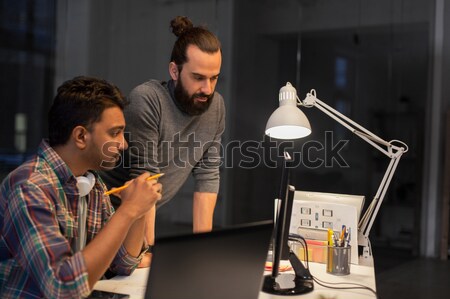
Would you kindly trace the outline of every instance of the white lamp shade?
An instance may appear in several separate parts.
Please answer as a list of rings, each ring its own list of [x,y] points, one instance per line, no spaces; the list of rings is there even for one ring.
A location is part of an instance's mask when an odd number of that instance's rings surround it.
[[[295,106],[291,105],[282,105],[273,112],[268,121],[266,127],[265,134],[271,137],[278,139],[295,139],[302,138],[308,136],[311,132],[311,127],[309,122],[307,118],[303,112]]]

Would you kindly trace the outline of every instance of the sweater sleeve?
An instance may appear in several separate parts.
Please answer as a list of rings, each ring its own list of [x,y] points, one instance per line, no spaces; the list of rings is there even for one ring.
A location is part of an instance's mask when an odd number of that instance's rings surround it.
[[[195,166],[193,170],[193,175],[195,179],[195,192],[201,192],[218,193],[220,184],[221,147],[222,149],[221,143],[222,135],[225,129],[225,108],[223,98],[219,95],[218,99],[220,103],[218,111],[218,115],[216,120],[217,126],[216,134],[212,140],[207,142],[204,146],[204,150],[202,158]]]
[[[158,156],[159,128],[161,113],[161,107],[158,100],[159,94],[152,85],[144,84],[137,87],[130,93],[129,98],[130,103],[125,112],[127,123],[126,132],[129,145],[127,159],[130,161],[123,161],[130,169],[130,178],[132,179],[147,171],[153,173],[159,173],[158,162]]]

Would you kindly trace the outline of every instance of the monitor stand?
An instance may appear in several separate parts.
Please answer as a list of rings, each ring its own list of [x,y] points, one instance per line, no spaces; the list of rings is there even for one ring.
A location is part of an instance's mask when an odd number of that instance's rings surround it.
[[[284,273],[274,277],[271,275],[266,275],[264,278],[263,286],[262,290],[267,293],[278,295],[289,295],[302,294],[307,293],[312,291],[314,287],[313,284],[313,279],[308,269],[306,269],[296,255],[291,251],[289,254],[289,260],[293,268],[295,274]]]

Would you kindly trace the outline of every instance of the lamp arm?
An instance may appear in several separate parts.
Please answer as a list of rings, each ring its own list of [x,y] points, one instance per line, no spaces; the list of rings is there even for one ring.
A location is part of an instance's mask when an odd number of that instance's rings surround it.
[[[400,160],[400,156],[391,158],[391,160],[375,195],[370,205],[362,217],[358,225],[358,244],[365,247],[368,246],[368,238],[371,228],[379,210],[396,169]]]
[[[326,104],[317,98],[315,90],[313,88],[303,101],[297,98],[298,104],[307,108],[316,107],[352,132],[391,159],[387,169],[379,186],[376,194],[360,221],[358,225],[358,244],[364,247],[364,257],[370,255],[369,245],[369,241],[368,237],[372,226],[383,200],[402,155],[408,151],[408,146],[403,142],[398,140],[386,141],[371,132],[330,106]],[[393,144],[398,143],[398,145]]]
[[[407,145],[400,141],[395,140],[390,142],[384,140],[372,132],[368,130],[349,118],[338,111],[317,98],[316,93],[313,88],[310,93],[307,93],[306,99],[302,101],[298,99],[298,105],[303,106],[307,108],[315,107],[320,110],[333,119],[345,127],[350,131],[356,135],[370,144],[378,150],[387,156],[391,157],[395,155],[394,151],[397,152],[402,148],[391,143],[395,141],[406,147],[405,153],[407,150]],[[386,147],[386,149],[383,148],[379,145],[382,145]]]

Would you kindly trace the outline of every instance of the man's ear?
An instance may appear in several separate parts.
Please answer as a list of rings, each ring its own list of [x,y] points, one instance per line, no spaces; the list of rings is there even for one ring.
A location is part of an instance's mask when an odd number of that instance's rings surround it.
[[[179,72],[178,67],[174,62],[170,62],[169,65],[169,73],[172,79],[172,80],[177,81],[179,76]]]
[[[76,146],[80,149],[84,149],[86,146],[86,142],[88,137],[88,133],[87,129],[83,126],[77,126],[73,129],[72,133],[72,137]]]

